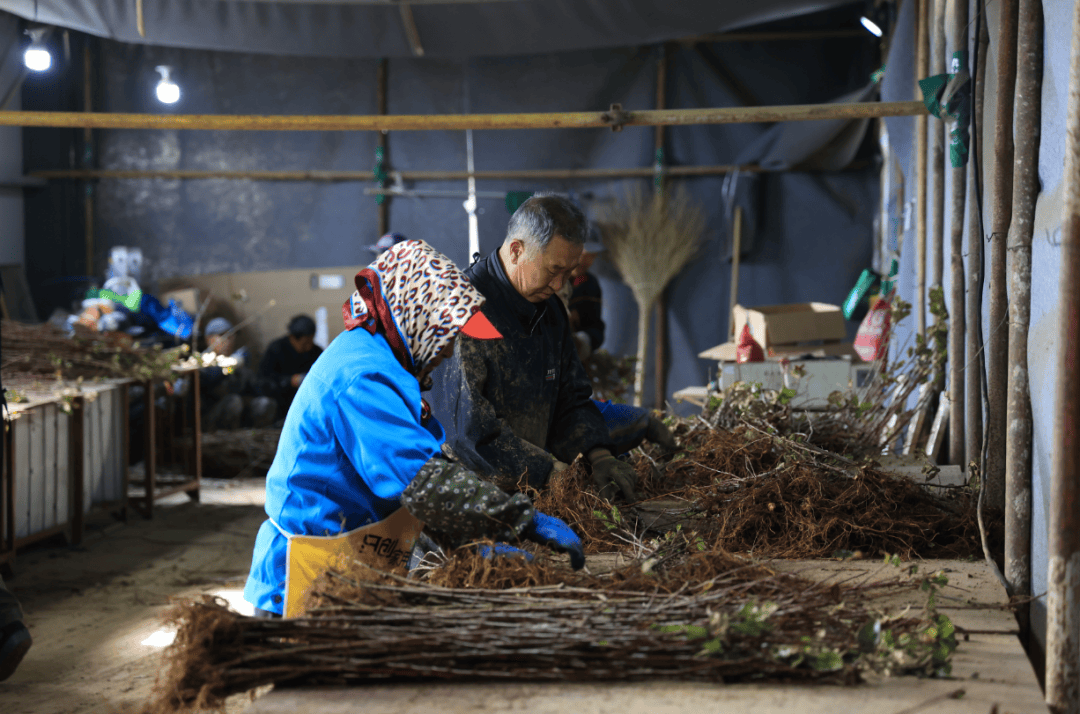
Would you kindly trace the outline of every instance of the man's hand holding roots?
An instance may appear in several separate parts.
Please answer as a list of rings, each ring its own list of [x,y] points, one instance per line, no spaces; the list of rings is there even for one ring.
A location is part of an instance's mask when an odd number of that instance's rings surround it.
[[[588,454],[592,467],[592,476],[601,497],[609,501],[613,500],[615,495],[620,493],[627,502],[634,502],[638,500],[635,492],[637,473],[630,465],[616,458],[607,449],[595,449]]]

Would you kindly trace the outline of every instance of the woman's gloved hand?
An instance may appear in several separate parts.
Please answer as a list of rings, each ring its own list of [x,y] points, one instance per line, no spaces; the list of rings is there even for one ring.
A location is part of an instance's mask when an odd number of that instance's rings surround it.
[[[625,499],[629,502],[634,502],[638,500],[635,491],[637,473],[630,465],[616,458],[605,450],[598,455],[590,457],[592,468],[592,476],[601,497],[607,500],[612,500],[613,496],[620,491]]]
[[[581,540],[577,535],[566,523],[559,519],[536,511],[532,522],[523,533],[523,537],[531,541],[548,546],[554,550],[569,554],[571,566],[575,571],[585,566],[585,557]]]
[[[645,438],[649,441],[659,446],[668,452],[677,450],[678,446],[674,436],[667,426],[660,419],[650,414]]]
[[[532,562],[534,556],[527,552],[504,543],[496,543],[492,545],[479,545],[476,552],[482,557],[489,559],[496,557],[524,557],[527,562]]]

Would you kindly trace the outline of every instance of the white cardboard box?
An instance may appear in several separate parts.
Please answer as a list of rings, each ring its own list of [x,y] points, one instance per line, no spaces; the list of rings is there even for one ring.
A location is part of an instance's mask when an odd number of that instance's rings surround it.
[[[835,391],[848,392],[852,387],[852,365],[849,357],[839,359],[799,360],[786,363],[771,361],[746,363],[720,362],[719,386],[723,390],[737,382],[760,383],[764,388],[778,391],[785,388],[794,389],[797,393],[790,403],[793,408],[810,409],[821,409],[828,406],[828,396]]]

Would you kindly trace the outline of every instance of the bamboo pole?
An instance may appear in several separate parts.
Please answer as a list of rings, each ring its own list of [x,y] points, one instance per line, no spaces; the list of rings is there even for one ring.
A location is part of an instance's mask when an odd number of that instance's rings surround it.
[[[982,466],[983,442],[983,394],[982,383],[984,359],[982,333],[983,302],[982,298],[984,258],[981,206],[981,180],[985,85],[985,66],[989,37],[984,10],[976,10],[978,23],[975,27],[975,69],[972,117],[971,150],[969,158],[967,213],[968,258],[967,327],[965,368],[966,420],[966,450],[968,459]]]
[[[380,58],[377,63],[376,74],[376,110],[380,116],[387,114],[388,62],[386,58]],[[390,197],[385,195],[377,205],[378,236],[384,235],[389,231],[388,222],[388,208]],[[380,131],[376,133],[377,141],[377,150],[382,151],[384,164],[386,162],[387,132]]]
[[[916,204],[915,208],[916,230],[915,258],[916,262],[916,292],[914,308],[917,334],[926,335],[926,313],[927,295],[926,272],[927,229],[926,220],[927,198],[927,115],[921,114],[916,117]],[[916,0],[915,8],[917,20],[916,43],[916,76],[915,95],[917,99],[921,94],[917,82],[928,74],[929,30],[929,0]]]
[[[655,340],[655,360],[654,407],[663,410],[666,399],[667,370],[666,353],[667,329],[666,287],[658,296],[656,304],[656,320],[657,328]],[[656,109],[663,110],[666,106],[666,80],[668,69],[670,48],[666,43],[661,49],[657,71]],[[663,168],[667,158],[663,155],[665,143],[665,126],[655,126],[655,155],[658,169]],[[656,176],[656,190],[662,192],[664,188],[663,183],[663,176]]]
[[[946,129],[943,123],[932,123],[928,126],[930,151],[929,162],[929,198],[931,221],[928,233],[930,266],[928,279],[930,287],[943,286],[944,256],[945,174],[945,139]],[[945,54],[945,10],[946,0],[934,0],[933,25],[933,41],[928,75],[944,74],[947,70]],[[944,388],[944,372],[939,370],[940,382],[937,386],[938,393]]]
[[[322,170],[239,171],[221,170],[42,170],[29,173],[30,177],[40,179],[91,179],[114,180],[123,179],[212,180],[227,179],[231,180],[344,182],[373,180],[372,171]],[[462,170],[438,171],[390,171],[389,176],[406,181],[424,181],[464,180],[472,177],[478,180],[558,180],[581,179],[650,178],[655,175],[655,167],[613,169],[543,169],[475,171],[471,174]],[[755,165],[669,166],[664,173],[669,177],[721,175],[737,171],[744,173],[764,173],[769,171]]]
[[[887,116],[926,116],[926,109],[921,101],[881,102],[837,103],[759,107],[737,107],[627,111],[619,110],[580,112],[497,114],[352,116],[340,115],[289,116],[285,115],[188,115],[14,111],[0,112],[0,126],[20,126],[113,129],[161,129],[275,131],[351,131],[476,130],[606,128],[627,126],[696,125],[877,118]]]
[[[991,190],[991,220],[989,286],[989,313],[987,343],[987,385],[988,393],[987,428],[986,497],[988,505],[1005,510],[1005,474],[1008,342],[1007,247],[1007,238],[1012,212],[1013,162],[1013,115],[1016,72],[1018,0],[1000,0],[999,31],[996,43],[997,63],[996,112],[994,134],[994,157]]]
[[[83,186],[84,228],[86,260],[86,275],[95,275],[94,257],[95,247],[93,185],[88,182]],[[83,46],[83,100],[85,113],[93,110],[92,102],[92,60],[89,36],[85,36]],[[83,131],[83,166],[90,169],[93,152],[93,130],[86,127]]]
[[[1031,595],[1031,464],[1033,435],[1027,359],[1031,293],[1031,257],[1036,199],[1039,191],[1038,167],[1041,126],[1042,44],[1043,20],[1040,0],[1020,0],[1018,14],[1018,55],[1016,85],[1015,146],[1012,221],[1009,232],[1010,274],[1010,307],[1006,450],[1006,493],[1005,576],[1014,596],[1023,597]],[[1029,629],[1029,609],[1023,605],[1016,612],[1023,638]],[[1066,364],[1063,369],[1074,368]]]
[[[728,316],[729,320],[729,330],[732,341],[737,340],[735,333],[734,307],[738,304],[739,274],[740,268],[742,221],[742,206],[736,205],[734,209],[732,228],[732,262],[730,282],[730,292]]]
[[[1061,250],[1059,331],[1061,342],[1059,354],[1053,467],[1050,489],[1045,686],[1046,701],[1053,714],[1080,714],[1080,602],[1080,372],[1075,367],[1080,359],[1080,3],[1074,6],[1064,177],[1064,201]]]
[[[966,323],[965,305],[964,230],[967,166],[951,169],[950,280],[948,349],[949,353],[949,383],[948,388],[950,400],[949,427],[949,462],[967,469],[965,430],[965,378],[964,374]],[[968,0],[952,0],[952,12],[950,18],[952,45],[954,51],[968,51]]]

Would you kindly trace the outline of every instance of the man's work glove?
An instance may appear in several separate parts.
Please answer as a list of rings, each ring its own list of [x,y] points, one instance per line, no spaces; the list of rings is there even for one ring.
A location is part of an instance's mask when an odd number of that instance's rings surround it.
[[[569,554],[571,566],[575,571],[585,566],[585,557],[581,540],[567,524],[559,519],[536,511],[532,522],[521,535],[529,540],[549,547],[557,551]]]
[[[662,448],[666,451],[674,451],[678,449],[678,445],[675,440],[674,436],[666,425],[656,416],[650,415],[648,425],[646,432],[646,439]]]
[[[638,500],[635,491],[637,472],[628,464],[619,460],[608,452],[605,451],[594,459],[590,457],[593,480],[599,490],[599,495],[603,498],[610,501],[615,494],[620,491],[625,499],[629,502],[634,502]]]
[[[532,562],[534,556],[527,552],[512,546],[502,543],[496,543],[492,545],[480,545],[477,549],[477,553],[482,557],[488,559],[495,557],[513,558],[522,557],[528,562]]]

